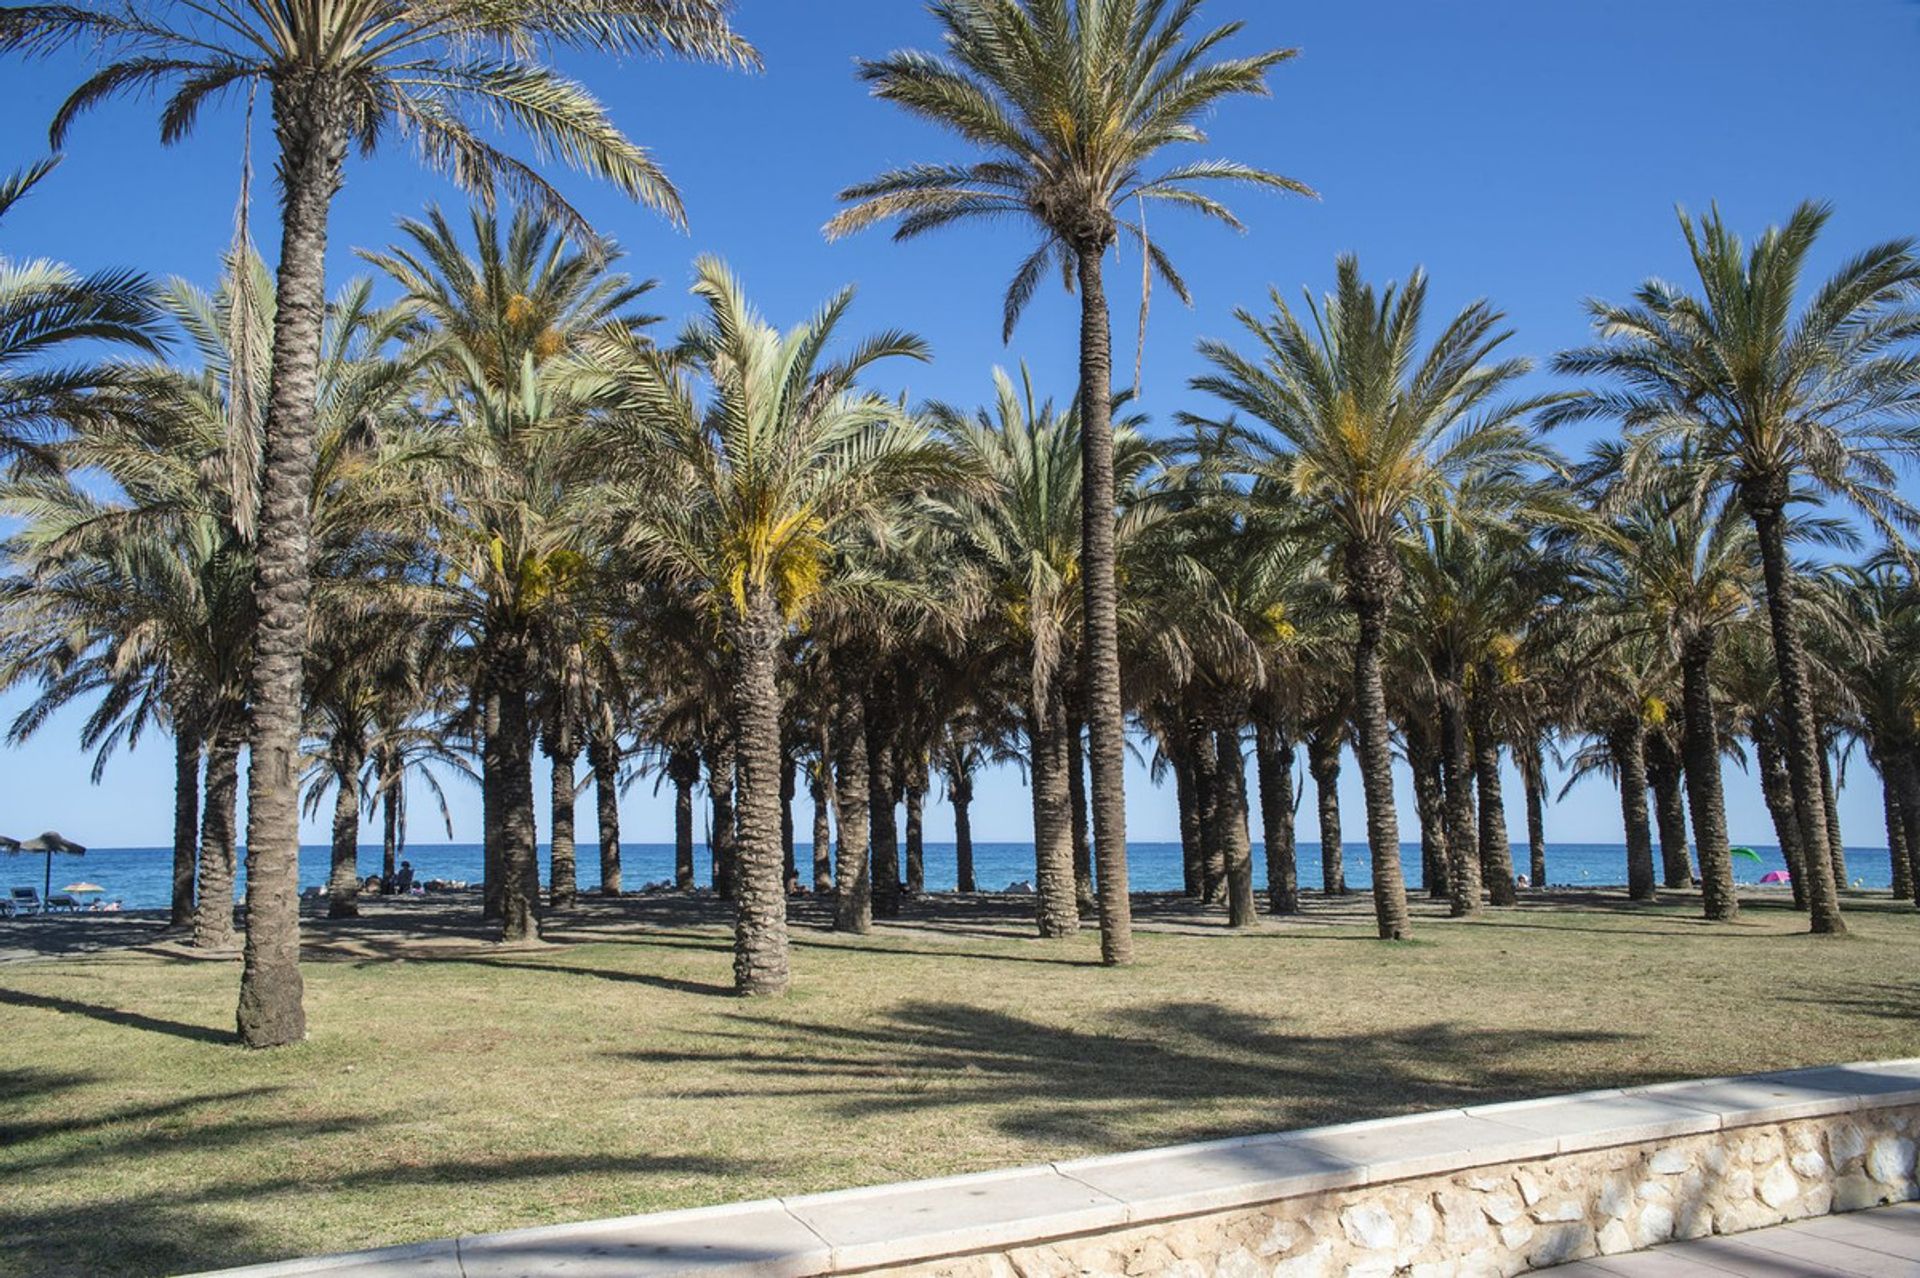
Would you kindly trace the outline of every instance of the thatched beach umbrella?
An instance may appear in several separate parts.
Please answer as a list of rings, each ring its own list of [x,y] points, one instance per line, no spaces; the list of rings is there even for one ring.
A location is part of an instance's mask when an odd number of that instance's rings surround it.
[[[14,854],[44,853],[45,859],[44,889],[42,896],[43,908],[46,897],[51,895],[51,872],[52,856],[56,853],[79,856],[85,854],[87,848],[65,838],[57,832],[47,831],[34,838],[22,841],[0,836],[0,852]]]

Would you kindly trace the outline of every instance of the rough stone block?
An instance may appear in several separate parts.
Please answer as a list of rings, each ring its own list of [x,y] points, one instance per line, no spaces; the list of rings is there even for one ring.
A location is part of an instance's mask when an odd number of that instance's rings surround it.
[[[1857,1172],[1840,1176],[1833,1184],[1833,1209],[1842,1212],[1860,1210],[1881,1204],[1889,1199],[1887,1188],[1866,1175]]]
[[[1335,1272],[1333,1243],[1329,1240],[1323,1240],[1308,1251],[1298,1256],[1284,1260],[1275,1265],[1271,1271],[1271,1278],[1327,1278]]]
[[[1882,1136],[1872,1141],[1867,1152],[1866,1167],[1868,1174],[1883,1184],[1904,1189],[1912,1178],[1915,1166],[1915,1141],[1904,1137]]]
[[[1486,1194],[1481,1205],[1485,1213],[1494,1223],[1502,1225],[1512,1223],[1523,1214],[1524,1206],[1520,1199],[1512,1193],[1505,1191]]]
[[[1369,1203],[1357,1203],[1343,1211],[1340,1216],[1343,1233],[1355,1246],[1370,1250],[1385,1250],[1397,1247],[1399,1239],[1398,1227],[1391,1212],[1381,1205]]]
[[[1800,1182],[1785,1162],[1776,1162],[1761,1178],[1758,1188],[1759,1197],[1770,1207],[1777,1209],[1785,1209],[1787,1205],[1800,1197]]]
[[[1868,1144],[1866,1133],[1854,1123],[1842,1120],[1828,1130],[1828,1151],[1832,1164],[1836,1169],[1845,1170],[1854,1162],[1864,1157]]]
[[[1532,1216],[1535,1221],[1545,1224],[1552,1223],[1584,1221],[1589,1213],[1585,1201],[1572,1198],[1549,1199],[1533,1209]]]
[[[1526,1258],[1528,1264],[1537,1269],[1592,1255],[1595,1249],[1594,1232],[1586,1224],[1577,1222],[1555,1225],[1541,1230],[1534,1240]]]
[[[1788,1162],[1792,1170],[1799,1175],[1811,1178],[1822,1178],[1827,1175],[1828,1167],[1826,1160],[1818,1151],[1809,1149],[1794,1153]]]
[[[1648,1160],[1649,1169],[1659,1175],[1676,1175],[1686,1172],[1694,1164],[1687,1151],[1674,1147],[1666,1147],[1656,1151]]]
[[[1642,1208],[1633,1228],[1634,1243],[1637,1247],[1644,1248],[1666,1241],[1674,1236],[1676,1223],[1674,1213],[1668,1208],[1659,1204],[1650,1204]]]

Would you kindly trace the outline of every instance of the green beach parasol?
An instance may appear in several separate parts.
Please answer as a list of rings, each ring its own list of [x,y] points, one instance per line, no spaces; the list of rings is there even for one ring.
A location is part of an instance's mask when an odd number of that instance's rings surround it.
[[[1763,858],[1752,848],[1744,846],[1735,846],[1730,848],[1731,857],[1749,859],[1756,863],[1763,863]]]

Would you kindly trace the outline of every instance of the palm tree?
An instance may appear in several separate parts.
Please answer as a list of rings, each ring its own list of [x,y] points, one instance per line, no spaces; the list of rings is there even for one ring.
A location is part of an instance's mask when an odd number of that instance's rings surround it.
[[[1849,571],[1839,601],[1854,632],[1867,648],[1861,659],[1848,664],[1847,678],[1871,760],[1881,776],[1894,898],[1916,899],[1920,858],[1920,775],[1915,748],[1920,747],[1920,592],[1897,555],[1887,555],[1866,566]]]
[[[1205,191],[1209,184],[1234,183],[1312,194],[1297,181],[1229,160],[1197,160],[1150,172],[1159,154],[1176,145],[1206,142],[1198,122],[1231,96],[1265,94],[1267,73],[1294,54],[1278,49],[1236,59],[1211,56],[1241,28],[1237,22],[1196,33],[1196,0],[934,0],[929,9],[943,31],[946,58],[907,50],[861,66],[875,95],[954,133],[987,155],[974,164],[923,164],[897,169],[842,193],[851,206],[827,225],[831,237],[897,219],[895,238],[903,240],[952,223],[1012,216],[1029,220],[1040,242],[1015,273],[1005,303],[1003,334],[1006,338],[1050,265],[1081,298],[1079,403],[1083,417],[1083,653],[1104,962],[1121,965],[1131,958],[1123,782],[1125,744],[1118,648],[1118,608],[1113,535],[1115,488],[1111,423],[1111,332],[1103,280],[1104,258],[1123,233],[1136,239],[1160,276],[1184,299],[1188,291],[1162,249],[1123,215],[1128,201],[1173,203],[1239,227],[1230,209]]]
[[[779,995],[790,983],[779,812],[782,696],[777,670],[790,629],[822,595],[858,590],[867,583],[829,575],[836,544],[908,496],[964,476],[896,402],[858,385],[866,370],[888,358],[925,359],[924,343],[903,331],[880,332],[832,361],[827,354],[854,296],[843,290],[807,322],[783,334],[753,312],[736,277],[717,259],[701,258],[693,291],[707,307],[672,352],[606,342],[618,406],[606,438],[610,463],[623,478],[608,499],[629,545],[722,622],[734,666],[731,724],[740,767],[735,982],[742,995]],[[689,370],[697,371],[707,393],[699,395]]]
[[[1391,747],[1381,667],[1381,647],[1400,577],[1395,545],[1413,523],[1454,506],[1462,489],[1472,488],[1480,511],[1492,512],[1527,489],[1526,469],[1553,465],[1522,421],[1541,401],[1497,398],[1530,368],[1526,360],[1492,358],[1511,333],[1499,327],[1503,317],[1483,300],[1462,310],[1422,357],[1416,349],[1426,296],[1425,273],[1416,270],[1403,290],[1390,285],[1380,293],[1362,279],[1356,258],[1340,258],[1335,292],[1319,303],[1306,299],[1307,324],[1274,292],[1271,319],[1236,311],[1259,353],[1247,357],[1217,339],[1200,344],[1214,371],[1194,379],[1193,387],[1216,396],[1272,433],[1242,432],[1255,476],[1298,501],[1323,505],[1359,633],[1353,649],[1354,723],[1364,785],[1378,927],[1382,939],[1404,939],[1410,934],[1393,797]]]
[[[490,896],[499,902],[503,940],[538,939],[539,889],[531,770],[534,750],[533,696],[539,684],[542,649],[564,648],[591,576],[584,511],[597,471],[582,433],[596,382],[581,362],[595,342],[629,340],[656,319],[634,308],[651,286],[615,271],[612,250],[576,248],[533,211],[521,208],[507,225],[482,207],[471,214],[472,252],[439,210],[401,224],[405,242],[387,251],[362,255],[400,285],[419,328],[413,357],[432,371],[441,412],[413,449],[421,489],[400,492],[387,521],[407,530],[440,561],[441,610],[457,618],[476,650],[479,691],[490,707],[485,776],[499,828],[489,832]],[[440,495],[422,502],[420,490]]]
[[[186,0],[133,0],[123,5],[30,4],[0,9],[0,51],[48,56],[77,43],[89,43],[107,59],[59,108],[50,131],[56,146],[80,113],[119,93],[168,90],[160,121],[164,143],[187,136],[208,99],[244,84],[268,88],[281,192],[280,260],[274,289],[282,319],[274,331],[267,402],[255,591],[259,621],[253,676],[248,793],[249,922],[237,1019],[241,1039],[253,1048],[288,1044],[306,1035],[298,952],[298,766],[304,648],[308,633],[309,511],[329,213],[351,146],[370,152],[387,135],[407,137],[430,166],[489,200],[502,188],[590,238],[584,222],[535,166],[489,141],[472,124],[474,116],[508,122],[530,136],[537,160],[559,157],[680,222],[679,197],[649,154],[624,136],[589,92],[539,60],[538,54],[566,46],[750,61],[753,51],[729,29],[727,0],[618,0],[503,7],[485,0],[368,4],[358,0],[325,0],[294,6],[250,0],[209,8]]]
[[[30,524],[19,547],[29,611],[20,615],[26,666],[44,685],[33,719],[60,703],[98,690],[103,700],[83,730],[83,742],[109,753],[158,713],[206,759],[206,796],[199,839],[199,905],[193,916],[196,945],[222,950],[232,943],[237,760],[245,742],[248,673],[256,635],[250,584],[256,544],[262,397],[266,386],[266,353],[278,316],[263,262],[238,254],[214,294],[176,280],[158,294],[155,305],[185,336],[202,367],[193,373],[165,365],[122,365],[51,456],[68,472],[105,476],[119,492],[103,500],[76,483],[28,474],[11,496]],[[317,412],[320,422],[314,526],[325,558],[344,542],[372,543],[351,494],[355,459],[404,404],[412,369],[385,356],[395,317],[370,305],[365,281],[344,287],[328,310]],[[182,854],[194,767],[182,761],[175,858]],[[193,871],[176,863],[176,882],[192,888]]]
[[[1035,834],[1037,903],[1042,936],[1067,935],[1079,927],[1071,832],[1069,735],[1078,732],[1069,694],[1077,608],[1074,587],[1081,574],[1082,415],[1077,405],[1063,411],[1037,398],[1030,373],[1023,367],[1019,384],[996,368],[994,405],[970,415],[943,405],[932,410],[940,431],[965,466],[984,477],[984,490],[943,495],[933,503],[934,516],[956,545],[959,560],[980,577],[981,592],[991,600],[985,629],[1010,648],[1013,662],[1022,668]],[[1116,481],[1130,490],[1154,456],[1130,421],[1115,431]]]
[[[44,260],[15,261],[0,254],[0,461],[14,454],[46,458],[45,448],[62,430],[91,414],[90,392],[115,383],[121,373],[112,366],[89,362],[49,368],[38,363],[78,343],[106,341],[155,355],[161,347],[161,316],[153,303],[152,288],[144,276],[128,271],[108,271],[82,276],[65,266]],[[0,218],[54,169],[58,161],[50,158],[0,179]]]
[[[1806,855],[1812,932],[1844,933],[1826,824],[1819,737],[1787,543],[1787,507],[1803,487],[1849,506],[1886,534],[1920,525],[1920,517],[1894,489],[1893,459],[1920,456],[1920,364],[1898,348],[1920,334],[1920,311],[1911,304],[1920,264],[1908,239],[1877,244],[1851,259],[1800,305],[1805,262],[1830,214],[1829,206],[1811,201],[1797,208],[1784,227],[1771,227],[1748,249],[1714,209],[1696,223],[1682,211],[1680,221],[1701,290],[1697,296],[1658,279],[1643,283],[1630,304],[1588,303],[1599,341],[1557,357],[1558,371],[1616,385],[1557,406],[1546,419],[1555,423],[1604,417],[1621,420],[1629,434],[1629,473],[1649,477],[1682,446],[1747,513],[1758,537],[1784,724],[1786,759],[1800,839]]]
[[[1722,736],[1713,685],[1713,669],[1720,638],[1749,615],[1764,587],[1753,527],[1739,503],[1714,501],[1696,482],[1695,468],[1683,463],[1670,470],[1665,485],[1641,489],[1601,535],[1612,553],[1599,562],[1599,605],[1617,619],[1623,634],[1639,634],[1668,643],[1681,677],[1683,724],[1680,750],[1707,918],[1732,919],[1737,909],[1720,771]],[[1818,539],[1828,545],[1844,544],[1844,530],[1828,522],[1801,516],[1789,520],[1788,536],[1795,540]],[[1616,473],[1621,460],[1617,448],[1600,449],[1592,464],[1601,473]]]

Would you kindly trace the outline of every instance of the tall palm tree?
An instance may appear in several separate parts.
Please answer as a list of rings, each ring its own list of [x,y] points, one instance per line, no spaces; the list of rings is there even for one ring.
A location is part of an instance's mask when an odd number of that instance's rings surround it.
[[[911,495],[964,476],[895,401],[860,386],[860,379],[875,363],[892,358],[926,359],[925,344],[904,331],[881,332],[833,359],[828,355],[854,294],[836,294],[812,319],[783,334],[751,309],[739,281],[718,259],[702,257],[693,290],[706,307],[672,352],[606,342],[617,408],[606,436],[608,462],[623,479],[607,497],[629,545],[722,622],[734,665],[733,733],[740,771],[735,988],[746,995],[782,994],[790,982],[779,809],[782,695],[777,671],[790,629],[822,595],[858,590],[868,583],[830,575],[835,544]]]
[[[1243,430],[1250,470],[1274,490],[1324,507],[1346,594],[1360,629],[1353,650],[1354,723],[1365,792],[1378,930],[1384,940],[1410,936],[1393,793],[1391,748],[1380,651],[1400,577],[1395,545],[1409,527],[1433,512],[1453,509],[1463,488],[1476,491],[1475,507],[1490,515],[1531,488],[1527,471],[1554,464],[1524,422],[1540,401],[1499,397],[1530,368],[1525,359],[1494,357],[1511,332],[1500,327],[1503,316],[1482,300],[1462,310],[1422,356],[1417,343],[1428,287],[1417,269],[1404,287],[1379,291],[1364,281],[1354,256],[1338,260],[1336,291],[1319,303],[1307,297],[1305,322],[1274,292],[1271,318],[1236,311],[1257,352],[1246,356],[1220,340],[1203,341],[1200,351],[1214,369],[1192,383],[1255,420],[1267,433]]]
[[[522,209],[506,224],[483,207],[471,214],[471,246],[439,210],[402,222],[403,242],[385,252],[362,254],[404,289],[403,303],[420,326],[413,357],[431,370],[439,415],[415,448],[421,489],[399,492],[400,503],[386,518],[410,532],[445,565],[438,575],[442,610],[457,618],[479,657],[479,692],[498,713],[486,734],[490,763],[483,778],[501,823],[489,836],[489,862],[501,870],[488,893],[499,902],[504,940],[538,939],[539,891],[531,769],[534,750],[532,708],[544,638],[570,633],[591,575],[581,503],[592,489],[596,460],[582,444],[595,381],[583,371],[583,359],[596,342],[629,340],[656,319],[635,307],[652,285],[617,272],[612,249],[576,247],[533,210]]]
[[[128,271],[105,271],[83,276],[65,266],[45,260],[13,260],[0,253],[0,461],[14,454],[46,456],[44,449],[63,429],[91,412],[90,392],[116,381],[120,373],[108,364],[82,362],[50,367],[46,361],[78,343],[107,341],[154,355],[161,347],[161,317],[153,302],[153,289],[144,276]],[[0,218],[54,169],[57,159],[47,159],[0,179]]]
[[[1787,541],[1788,506],[1802,487],[1849,506],[1886,534],[1920,525],[1920,516],[1895,490],[1895,460],[1920,456],[1920,365],[1907,348],[1920,333],[1920,310],[1913,303],[1920,262],[1909,239],[1878,244],[1853,257],[1807,298],[1800,295],[1806,261],[1830,215],[1829,206],[1809,201],[1747,248],[1714,209],[1698,221],[1679,215],[1700,290],[1697,295],[1658,279],[1643,283],[1630,304],[1588,303],[1599,341],[1556,358],[1559,372],[1611,382],[1612,387],[1556,406],[1548,422],[1618,418],[1629,432],[1629,471],[1650,477],[1683,445],[1749,516],[1758,538],[1785,730],[1785,754],[1807,870],[1812,932],[1844,933],[1826,824],[1819,735]]]
[[[162,364],[121,365],[50,456],[67,471],[108,479],[117,491],[101,498],[80,484],[28,473],[8,495],[30,522],[18,546],[26,602],[15,640],[32,638],[22,652],[44,688],[21,731],[58,703],[97,692],[102,698],[81,736],[105,755],[121,742],[137,742],[142,726],[157,713],[207,762],[207,778],[198,849],[199,905],[188,912],[176,898],[176,919],[192,918],[196,945],[223,950],[232,944],[237,761],[242,750],[255,619],[251,587],[257,520],[259,448],[267,350],[277,316],[265,264],[245,254],[231,258],[221,286],[212,294],[177,279],[156,294],[156,308],[178,329],[202,366],[193,372]],[[364,280],[341,290],[330,307],[317,408],[319,420],[315,523],[323,566],[346,542],[361,548],[377,544],[351,499],[355,462],[404,406],[412,370],[385,353],[396,318],[371,305]],[[197,767],[178,768],[176,884],[193,891],[194,863],[181,864]],[[338,580],[356,580],[357,571],[336,571]]]
[[[1239,227],[1231,211],[1206,190],[1223,182],[1312,194],[1296,180],[1228,160],[1196,160],[1157,169],[1159,155],[1175,146],[1207,141],[1198,123],[1231,96],[1266,94],[1266,75],[1295,51],[1273,50],[1234,59],[1213,56],[1241,24],[1197,30],[1198,0],[935,0],[928,6],[943,34],[946,57],[906,50],[860,66],[875,95],[957,135],[987,157],[971,164],[923,164],[897,169],[842,193],[851,206],[827,225],[832,237],[895,219],[898,240],[961,221],[1018,217],[1038,232],[1039,244],[1017,269],[1005,299],[1003,334],[1007,338],[1050,265],[1081,298],[1079,402],[1083,416],[1083,653],[1104,959],[1109,965],[1131,961],[1123,780],[1125,743],[1120,681],[1113,523],[1115,492],[1111,422],[1111,330],[1103,279],[1105,257],[1123,233],[1134,238],[1161,277],[1185,300],[1188,291],[1166,255],[1145,233],[1144,207],[1151,200],[1186,208]],[[1124,216],[1129,200],[1143,210],[1136,224]]]
[[[274,288],[283,321],[275,328],[266,415],[256,588],[259,623],[253,675],[248,793],[249,922],[237,1019],[240,1036],[249,1047],[271,1047],[303,1039],[305,1018],[298,961],[298,768],[304,647],[308,631],[309,492],[312,486],[315,389],[319,369],[329,211],[351,146],[369,152],[387,135],[409,138],[427,164],[489,200],[502,188],[589,236],[583,221],[535,165],[497,146],[474,127],[476,118],[507,122],[530,138],[537,162],[556,156],[680,222],[679,196],[647,151],[627,139],[591,94],[540,59],[559,46],[750,61],[753,51],[728,27],[728,0],[570,0],[506,8],[489,0],[396,1],[320,0],[299,6],[249,0],[209,7],[186,0],[132,0],[125,4],[29,4],[0,9],[0,51],[45,56],[84,42],[106,60],[57,111],[50,130],[56,147],[79,114],[108,98],[130,92],[166,92],[160,123],[163,143],[188,135],[206,101],[238,86],[266,86],[275,137],[281,198],[280,259]]]
[[[1030,372],[1023,367],[1019,383],[996,368],[994,404],[971,415],[943,405],[932,409],[938,428],[965,465],[981,474],[985,486],[977,493],[941,494],[932,503],[934,517],[952,539],[961,562],[980,578],[982,591],[991,601],[982,631],[1009,646],[1022,673],[1035,832],[1037,901],[1041,935],[1065,935],[1079,924],[1070,830],[1070,735],[1078,731],[1069,693],[1078,609],[1074,588],[1081,576],[1082,415],[1076,405],[1062,411],[1037,397]],[[1115,482],[1130,491],[1154,456],[1132,422],[1123,422],[1115,432]]]

